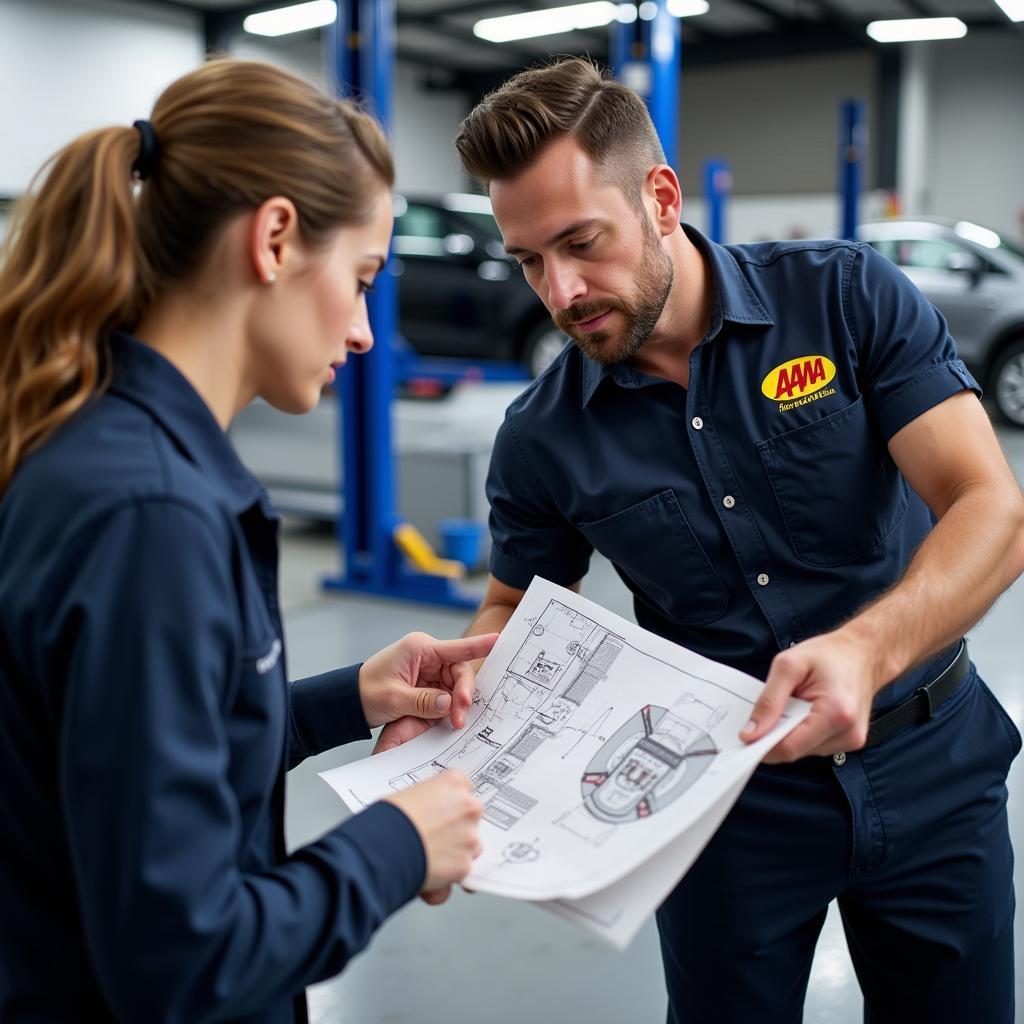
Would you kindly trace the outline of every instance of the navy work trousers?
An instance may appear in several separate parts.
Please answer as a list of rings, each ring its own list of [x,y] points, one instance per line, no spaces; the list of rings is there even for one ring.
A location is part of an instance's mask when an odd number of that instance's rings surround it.
[[[814,757],[786,766],[760,766],[714,839],[657,914],[669,997],[668,1024],[796,1024],[800,1021],[814,947],[831,900],[837,899],[869,1024],[1014,1024],[1012,853],[1006,813],[1006,774],[1021,745],[1020,733],[972,667],[966,679],[930,721],[907,727],[876,747],[834,759]]]

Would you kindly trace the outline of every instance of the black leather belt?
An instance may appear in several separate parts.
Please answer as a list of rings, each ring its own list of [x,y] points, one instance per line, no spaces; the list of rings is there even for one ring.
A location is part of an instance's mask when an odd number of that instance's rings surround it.
[[[893,708],[870,721],[865,748],[877,745],[905,726],[932,718],[936,709],[951,696],[967,674],[970,661],[967,648],[966,639],[962,639],[956,657],[941,673],[928,683],[918,688],[912,696]]]

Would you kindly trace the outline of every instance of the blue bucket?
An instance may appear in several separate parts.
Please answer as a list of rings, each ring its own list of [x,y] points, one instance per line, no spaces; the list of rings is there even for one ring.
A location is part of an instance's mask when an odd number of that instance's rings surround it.
[[[461,562],[469,570],[475,569],[480,564],[485,528],[484,524],[474,520],[464,519],[444,519],[437,524],[442,546],[444,558]]]

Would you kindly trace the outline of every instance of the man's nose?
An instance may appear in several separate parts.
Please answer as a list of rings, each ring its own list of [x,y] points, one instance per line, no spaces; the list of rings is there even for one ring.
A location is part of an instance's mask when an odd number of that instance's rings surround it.
[[[565,310],[584,298],[586,289],[583,281],[579,274],[568,264],[549,261],[546,270],[546,280],[548,295],[548,303],[552,310],[559,311]]]

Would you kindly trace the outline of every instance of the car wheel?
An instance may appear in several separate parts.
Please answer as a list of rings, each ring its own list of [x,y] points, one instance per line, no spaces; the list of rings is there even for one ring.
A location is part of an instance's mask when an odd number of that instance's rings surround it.
[[[569,340],[554,324],[544,323],[535,328],[528,337],[523,352],[523,361],[531,378],[536,378],[555,360]]]
[[[999,356],[993,367],[990,392],[993,396],[999,417],[1005,422],[1024,429],[1024,337],[1011,343]]]

